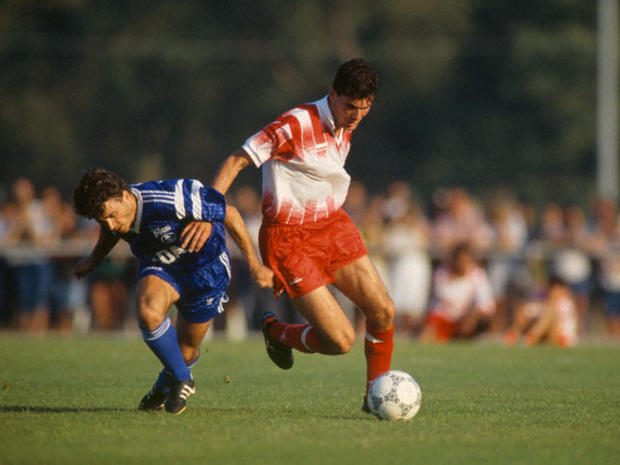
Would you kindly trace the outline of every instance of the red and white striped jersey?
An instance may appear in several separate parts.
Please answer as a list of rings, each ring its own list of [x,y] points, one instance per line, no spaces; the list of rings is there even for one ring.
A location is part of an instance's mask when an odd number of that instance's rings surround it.
[[[278,118],[251,137],[242,146],[257,167],[262,167],[263,191],[262,211],[265,218],[272,222],[286,224],[298,224],[315,222],[329,216],[342,206],[345,200],[350,182],[350,177],[343,167],[350,148],[351,131],[336,130],[327,97],[312,103],[299,106],[282,114]]]

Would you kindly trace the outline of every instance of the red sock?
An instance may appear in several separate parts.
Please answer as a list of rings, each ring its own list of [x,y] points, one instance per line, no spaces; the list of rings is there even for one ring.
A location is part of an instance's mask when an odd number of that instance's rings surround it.
[[[278,341],[285,345],[293,348],[305,353],[313,353],[317,352],[322,353],[321,346],[314,328],[309,324],[288,324],[276,321],[269,327],[269,335],[274,341]]]
[[[382,330],[373,328],[366,324],[365,347],[365,352],[367,363],[367,392],[372,380],[390,369],[392,353],[394,345],[393,340],[394,326],[387,330]]]

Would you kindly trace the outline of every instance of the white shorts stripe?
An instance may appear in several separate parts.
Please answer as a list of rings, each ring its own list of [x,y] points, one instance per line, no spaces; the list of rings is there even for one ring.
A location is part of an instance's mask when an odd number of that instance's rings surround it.
[[[231,278],[231,267],[229,258],[226,252],[222,252],[219,257],[219,259],[221,262],[225,267],[226,268],[229,279]]]

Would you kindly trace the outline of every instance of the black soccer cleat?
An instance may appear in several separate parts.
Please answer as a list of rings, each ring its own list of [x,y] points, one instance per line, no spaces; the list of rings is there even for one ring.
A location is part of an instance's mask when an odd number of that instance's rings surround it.
[[[196,392],[195,384],[193,378],[188,380],[180,381],[173,379],[172,385],[165,402],[165,408],[168,413],[177,414],[181,414],[186,408],[186,402],[188,397]]]
[[[280,369],[290,369],[293,365],[294,362],[292,350],[291,348],[277,341],[273,341],[269,336],[269,329],[274,322],[276,321],[275,314],[271,312],[265,312],[262,316],[262,329],[264,337],[266,349],[269,357]]]
[[[163,408],[173,380],[172,376],[166,371],[164,375],[165,377],[165,386],[161,387],[157,386],[155,383],[149,392],[143,397],[138,406],[138,410],[147,411],[157,411]]]
[[[366,394],[363,399],[362,407],[361,408],[361,412],[375,416],[377,418],[381,419],[381,417],[370,409],[369,403],[368,401],[368,397]]]
[[[367,396],[364,396],[363,401],[362,408],[361,406],[361,411],[364,413],[372,414],[373,413],[369,407],[368,398]]]

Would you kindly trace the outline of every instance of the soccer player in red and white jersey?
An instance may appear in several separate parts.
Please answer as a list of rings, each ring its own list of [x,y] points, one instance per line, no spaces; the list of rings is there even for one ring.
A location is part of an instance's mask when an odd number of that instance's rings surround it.
[[[332,283],[358,306],[366,316],[365,352],[367,363],[366,392],[372,379],[389,370],[393,348],[393,329],[394,305],[384,284],[368,256],[368,251],[357,229],[350,218],[341,207],[348,192],[350,177],[344,167],[349,150],[352,133],[370,110],[378,87],[378,75],[373,65],[363,58],[349,60],[340,66],[327,96],[312,103],[301,105],[284,113],[249,139],[221,164],[212,186],[225,194],[240,171],[250,165],[262,168],[263,188],[262,212],[263,220],[260,232],[260,249],[264,261],[275,273],[275,293],[287,292],[298,312],[307,320],[307,324],[287,324],[278,320],[269,312],[263,315],[263,330],[269,356],[280,368],[287,369],[293,365],[292,347],[304,353],[343,354],[351,349],[356,336],[353,327],[327,286]],[[365,397],[362,410],[368,411]]]

